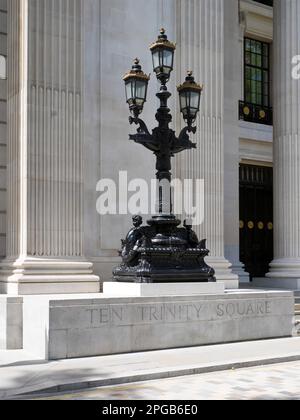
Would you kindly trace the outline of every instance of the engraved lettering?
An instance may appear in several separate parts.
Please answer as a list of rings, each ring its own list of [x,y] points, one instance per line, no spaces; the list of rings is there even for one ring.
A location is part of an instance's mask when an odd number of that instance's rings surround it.
[[[227,315],[232,316],[233,316],[235,312],[235,308],[234,304],[231,304],[231,303],[226,306],[226,311]]]
[[[180,304],[179,309],[179,319],[181,322],[182,318],[182,314],[183,308]]]
[[[123,308],[121,307],[118,309],[114,309],[113,307],[112,312],[112,320],[117,319],[120,321],[123,321]]]
[[[222,304],[218,304],[217,307],[217,314],[219,317],[223,317],[224,315],[224,305]]]
[[[169,314],[173,320],[176,320],[176,313],[175,304],[173,307],[167,306],[166,309],[166,319],[168,314]]]
[[[146,319],[147,309],[149,308],[145,307],[141,307],[142,321],[145,321]]]
[[[158,313],[156,308],[154,307],[150,307],[150,320],[154,320],[153,319],[158,321],[159,319]]]
[[[265,302],[265,306],[266,314],[270,314],[272,313],[271,306],[271,302]]]
[[[249,304],[247,308],[246,315],[249,315],[251,312],[251,314],[255,314],[255,312],[253,308],[253,305],[251,304]]]
[[[196,311],[197,317],[197,319],[200,319],[200,313],[202,309],[202,305],[198,305],[198,306],[194,304],[193,306]]]
[[[109,323],[109,309],[107,308],[101,308],[100,311],[100,323]]]
[[[98,315],[99,310],[97,309],[89,309],[85,311],[90,313],[90,323],[93,325],[95,322],[95,318],[94,313],[97,313]]]
[[[237,311],[240,316],[246,315],[245,314],[245,303],[241,304],[239,302],[238,306]]]
[[[265,314],[265,303],[259,303],[261,304],[257,304],[257,310],[258,314]]]

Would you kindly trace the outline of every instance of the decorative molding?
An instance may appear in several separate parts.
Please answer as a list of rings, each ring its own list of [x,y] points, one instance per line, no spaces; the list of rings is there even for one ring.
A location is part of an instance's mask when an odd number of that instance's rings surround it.
[[[267,41],[273,41],[273,9],[270,7],[265,5],[243,0],[240,0],[240,13],[242,16],[242,25],[244,28],[245,35]]]

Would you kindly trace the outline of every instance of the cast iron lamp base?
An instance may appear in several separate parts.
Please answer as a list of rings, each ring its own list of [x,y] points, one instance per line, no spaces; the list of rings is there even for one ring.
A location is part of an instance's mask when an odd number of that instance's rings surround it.
[[[136,134],[129,136],[131,140],[153,152],[156,157],[156,178],[160,185],[158,201],[159,214],[148,221],[147,226],[142,226],[143,222],[141,216],[134,216],[133,221],[134,227],[122,242],[122,248],[120,255],[123,261],[121,265],[113,271],[114,281],[123,282],[150,283],[215,282],[214,270],[205,263],[204,258],[210,253],[206,248],[206,240],[199,242],[196,234],[189,225],[185,222],[183,227],[179,227],[181,223],[172,213],[171,190],[171,158],[184,151],[196,148],[196,144],[191,141],[189,135],[196,133],[196,129],[193,125],[199,112],[202,87],[196,83],[190,70],[185,81],[178,89],[182,113],[187,124],[181,131],[177,138],[175,131],[168,126],[172,121],[172,116],[168,107],[168,101],[171,95],[166,86],[173,68],[174,53],[176,46],[168,40],[163,28],[157,41],[151,46],[154,68],[157,78],[161,82],[160,90],[156,95],[160,102],[160,106],[155,115],[159,125],[150,132],[144,121],[139,118],[146,100],[149,78],[143,71],[137,58],[132,68],[124,77],[127,99],[130,110],[133,116],[129,118],[129,122],[138,126]]]
[[[114,280],[120,282],[149,283],[172,283],[195,282],[215,282],[214,270],[205,263],[204,258],[210,253],[206,248],[206,240],[199,242],[197,236],[190,226],[184,223],[184,227],[178,227],[182,222],[172,215],[162,215],[154,217],[147,222],[149,226],[142,226],[143,222],[141,216],[135,216],[133,219],[134,228],[130,230],[125,240],[122,241],[122,248],[120,255],[123,261],[121,265],[113,271]]]

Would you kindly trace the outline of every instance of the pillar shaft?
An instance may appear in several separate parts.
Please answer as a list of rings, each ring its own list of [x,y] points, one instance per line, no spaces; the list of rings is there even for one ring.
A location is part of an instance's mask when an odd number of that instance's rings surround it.
[[[82,73],[81,0],[11,0],[8,4],[9,27],[8,56],[9,69],[8,74],[8,209],[7,260],[1,265],[0,278],[0,292],[14,294],[99,292],[99,278],[93,275],[92,264],[85,260],[82,251],[83,186],[82,167]]]
[[[300,287],[300,169],[299,165],[300,159],[300,82],[292,78],[292,60],[294,56],[299,55],[300,47],[300,2],[296,0],[274,0],[274,134],[274,189],[275,199],[274,203],[275,237],[275,258],[271,265],[269,277],[281,280],[280,286],[286,285],[290,287]]]
[[[178,177],[182,179],[204,179],[205,184],[204,221],[202,225],[195,228],[200,238],[207,238],[211,257],[206,260],[216,271],[216,276],[218,281],[225,281],[227,287],[238,287],[238,276],[232,273],[231,265],[224,255],[224,80],[224,9],[226,1],[222,0],[214,0],[210,1],[202,0],[182,0],[177,2],[178,22],[178,32],[177,37],[179,41],[177,56],[178,70],[177,68],[178,78],[183,81],[188,69],[192,69],[198,81],[204,84],[200,115],[197,122],[199,129],[197,135],[197,151],[188,152],[177,160],[176,168]]]

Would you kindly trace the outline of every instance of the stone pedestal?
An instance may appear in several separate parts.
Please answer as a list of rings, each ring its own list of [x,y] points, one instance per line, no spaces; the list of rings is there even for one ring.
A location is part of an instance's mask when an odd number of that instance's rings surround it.
[[[299,54],[299,45],[297,41],[300,37],[300,2],[295,0],[288,0],[284,1],[274,0],[274,96],[273,100],[274,104],[274,243],[275,247],[274,251],[275,257],[270,266],[270,272],[266,275],[269,280],[269,284],[275,287],[287,287],[299,290],[300,284],[300,171],[299,167],[300,153],[299,143],[300,139],[300,82],[292,78],[292,59]]]
[[[24,297],[24,350],[50,360],[104,355],[222,343],[285,337],[292,336],[294,313],[294,298],[292,292],[256,292],[250,293],[230,292],[226,294],[177,296],[108,298],[102,295],[79,296],[72,299],[68,296]]]
[[[0,296],[0,350],[17,350],[23,348],[23,298],[19,297]]]
[[[216,294],[224,294],[225,288],[223,283],[163,283],[159,284],[127,283],[107,282],[103,284],[103,294],[107,297],[136,297],[181,296],[203,295]]]

